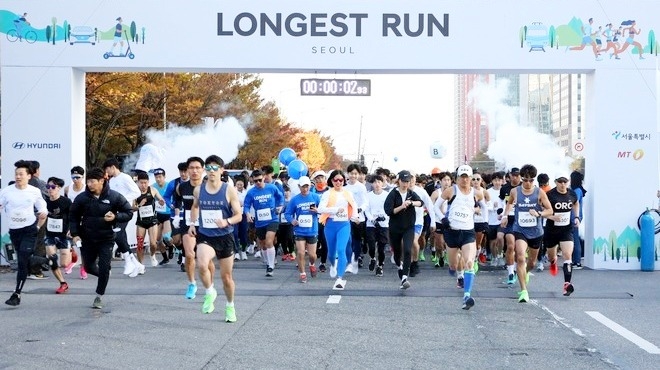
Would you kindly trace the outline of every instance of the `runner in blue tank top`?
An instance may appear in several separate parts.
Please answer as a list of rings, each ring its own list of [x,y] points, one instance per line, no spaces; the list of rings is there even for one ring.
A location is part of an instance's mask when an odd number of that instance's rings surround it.
[[[218,261],[222,282],[227,301],[225,312],[225,322],[236,322],[234,303],[234,283],[232,275],[234,246],[233,225],[241,221],[242,217],[242,211],[237,193],[234,187],[221,181],[224,163],[222,159],[215,155],[211,155],[204,162],[204,166],[208,179],[205,183],[195,189],[193,193],[194,198],[191,210],[191,220],[197,220],[200,226],[195,226],[193,222],[189,227],[188,233],[191,237],[196,238],[196,256],[198,260],[199,275],[206,290],[202,311],[204,313],[210,313],[214,311],[214,303],[217,296],[217,292],[213,283],[215,270],[208,267],[216,257]]]
[[[515,206],[514,221],[512,228],[515,238],[515,251],[518,279],[521,289],[519,293],[519,302],[524,303],[529,301],[527,286],[529,276],[528,272],[533,269],[543,238],[543,230],[541,217],[547,217],[553,214],[552,208],[546,194],[533,184],[537,174],[537,169],[532,165],[523,165],[520,171],[522,182],[520,186],[511,191],[504,214],[508,214]],[[502,218],[502,227],[507,227],[508,218]],[[526,262],[526,252],[528,253]]]

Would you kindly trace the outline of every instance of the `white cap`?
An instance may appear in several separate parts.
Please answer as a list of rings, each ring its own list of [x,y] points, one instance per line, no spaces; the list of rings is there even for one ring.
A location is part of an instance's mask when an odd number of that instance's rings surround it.
[[[468,165],[461,165],[457,170],[457,175],[456,173],[457,178],[463,175],[466,175],[471,177],[473,175],[473,171],[471,167]]]
[[[301,176],[298,180],[298,186],[302,187],[302,186],[306,185],[311,186],[311,181],[309,177],[305,176]]]
[[[317,170],[319,171],[315,171],[311,177],[312,179],[316,179],[319,176],[327,177],[326,173],[322,170]]]
[[[562,178],[566,179],[567,181],[570,180],[570,176],[566,173],[562,171],[561,172],[557,172],[554,177],[555,180]]]

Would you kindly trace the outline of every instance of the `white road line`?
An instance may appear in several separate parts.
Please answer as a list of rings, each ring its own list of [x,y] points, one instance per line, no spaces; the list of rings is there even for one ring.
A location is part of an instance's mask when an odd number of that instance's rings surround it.
[[[660,348],[640,337],[622,326],[606,317],[599,312],[595,311],[586,311],[584,312],[594,319],[612,330],[623,337],[647,352],[653,354],[660,354]]]
[[[338,304],[340,301],[342,297],[341,295],[329,295],[329,296],[326,302],[328,304]]]
[[[536,300],[530,300],[530,303],[539,307],[544,311],[551,315],[557,322],[569,329],[577,335],[581,337],[585,337],[585,334],[579,329],[574,327],[567,322],[566,321],[563,317],[561,317],[547,307],[541,304]]]

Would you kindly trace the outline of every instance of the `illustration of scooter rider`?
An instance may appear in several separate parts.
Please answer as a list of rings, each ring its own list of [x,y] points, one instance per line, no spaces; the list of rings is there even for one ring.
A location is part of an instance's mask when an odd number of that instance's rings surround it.
[[[122,55],[123,51],[124,42],[122,38],[123,27],[122,24],[122,19],[123,18],[120,17],[116,18],[117,23],[115,27],[112,49],[108,52],[112,55]],[[115,47],[119,42],[120,46],[119,54],[114,54]]]

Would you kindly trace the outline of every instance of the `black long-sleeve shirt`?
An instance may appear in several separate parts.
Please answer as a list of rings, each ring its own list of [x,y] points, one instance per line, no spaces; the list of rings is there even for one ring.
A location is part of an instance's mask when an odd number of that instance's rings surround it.
[[[81,239],[91,241],[106,241],[115,239],[113,230],[115,223],[127,222],[131,220],[133,215],[132,208],[126,199],[118,192],[111,190],[107,184],[107,182],[98,198],[87,189],[76,197],[70,208],[69,223],[70,232],[72,236],[79,236]],[[115,214],[115,218],[112,222],[105,221],[104,217],[107,212],[111,212]]]
[[[389,229],[396,232],[400,232],[410,228],[414,228],[416,217],[415,207],[409,207],[397,213],[394,213],[394,209],[401,206],[403,202],[402,196],[397,187],[389,192],[384,204],[384,209],[387,215],[390,217],[389,222]],[[421,198],[413,191],[409,189],[404,200],[417,201],[421,202]]]

